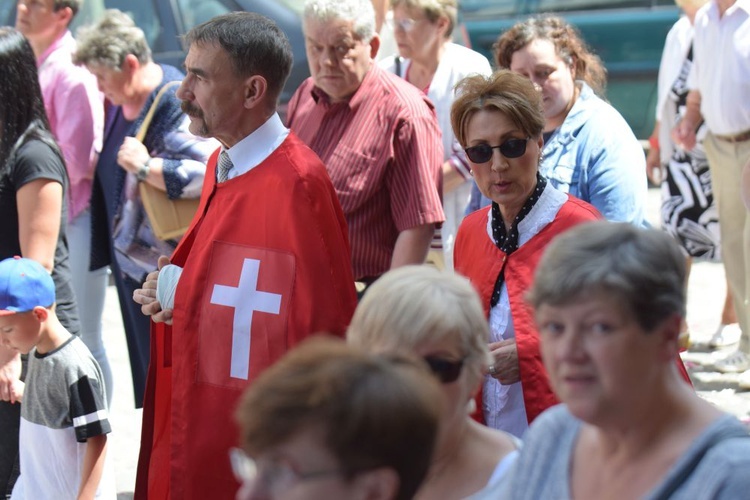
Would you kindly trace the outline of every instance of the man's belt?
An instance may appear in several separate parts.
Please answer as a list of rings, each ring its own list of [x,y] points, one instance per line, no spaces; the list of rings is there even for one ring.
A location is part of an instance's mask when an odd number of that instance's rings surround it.
[[[726,142],[735,143],[743,142],[749,140],[750,140],[750,129],[733,135],[722,135],[714,134],[714,137],[718,139]]]

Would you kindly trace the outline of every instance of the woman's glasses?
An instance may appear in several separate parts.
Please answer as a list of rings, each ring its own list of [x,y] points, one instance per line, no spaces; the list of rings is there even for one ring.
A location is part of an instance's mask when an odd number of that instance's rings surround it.
[[[293,463],[280,459],[264,462],[262,466],[255,460],[247,455],[241,448],[230,448],[229,453],[231,466],[237,481],[244,484],[249,484],[258,481],[262,482],[264,489],[274,496],[282,496],[284,491],[298,483],[332,476],[343,475],[343,469],[333,469],[304,472],[300,471]]]
[[[513,138],[508,140],[497,146],[491,146],[487,144],[482,144],[464,149],[471,162],[479,164],[488,162],[492,157],[493,149],[499,149],[502,155],[508,158],[517,158],[525,154],[527,145],[530,138],[522,139]]]
[[[412,31],[418,23],[422,21],[422,19],[415,20],[409,18],[397,19],[393,18],[389,23],[394,31],[400,29],[407,33]]]
[[[457,361],[453,361],[443,358],[435,356],[427,356],[422,359],[424,359],[432,373],[439,379],[441,383],[446,384],[451,383],[456,381],[460,375],[464,361],[464,359]]]

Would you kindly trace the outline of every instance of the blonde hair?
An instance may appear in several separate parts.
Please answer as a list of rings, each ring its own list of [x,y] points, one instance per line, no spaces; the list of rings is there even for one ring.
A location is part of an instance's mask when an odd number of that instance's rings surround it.
[[[449,21],[449,26],[444,37],[450,38],[457,23],[458,9],[456,0],[391,0],[391,9],[395,9],[398,6],[402,6],[409,10],[413,9],[422,11],[428,20],[433,23],[443,16],[447,17]]]
[[[466,278],[425,266],[406,266],[388,272],[370,287],[357,308],[347,333],[347,342],[366,350],[381,349],[390,350],[413,349],[428,341],[437,341],[448,337],[456,339],[466,357],[466,366],[478,381],[489,362],[489,327],[477,293]]]
[[[692,7],[697,9],[700,8],[711,0],[675,0],[675,3],[679,8]]]

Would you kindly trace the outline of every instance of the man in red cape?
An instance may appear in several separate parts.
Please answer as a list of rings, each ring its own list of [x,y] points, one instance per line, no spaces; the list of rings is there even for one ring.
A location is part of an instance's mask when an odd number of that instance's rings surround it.
[[[240,484],[233,477],[228,453],[239,437],[232,417],[237,399],[258,374],[307,336],[322,331],[343,335],[356,305],[346,224],[332,184],[320,159],[284,127],[275,110],[278,97],[291,68],[292,54],[287,38],[273,22],[254,13],[233,13],[215,18],[191,30],[186,37],[190,47],[185,63],[187,75],[178,92],[195,135],[216,137],[223,145],[209,161],[198,213],[167,266],[164,258],[134,297],[157,324],[152,327],[151,356],[144,406],[142,437],[135,498],[233,498]]]

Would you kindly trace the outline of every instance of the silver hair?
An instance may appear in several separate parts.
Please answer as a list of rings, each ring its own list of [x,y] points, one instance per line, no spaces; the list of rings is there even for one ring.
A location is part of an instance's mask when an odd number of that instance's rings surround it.
[[[353,32],[359,39],[365,42],[369,42],[375,34],[375,12],[370,0],[306,0],[304,10],[304,19],[314,20],[321,22],[336,20],[352,21],[354,23]]]
[[[128,15],[116,9],[108,9],[99,22],[93,25],[80,28],[76,34],[77,48],[74,58],[76,64],[103,66],[115,70],[120,70],[127,55],[131,54],[135,56],[142,65],[151,62],[151,52],[144,33]]]
[[[580,224],[554,239],[546,249],[535,272],[534,283],[527,297],[535,309],[543,305],[562,306],[603,294],[615,296],[626,313],[632,315],[644,330],[650,331],[672,315],[685,316],[685,297],[686,271],[685,258],[674,239],[661,230],[636,228],[630,224],[600,221]]]

